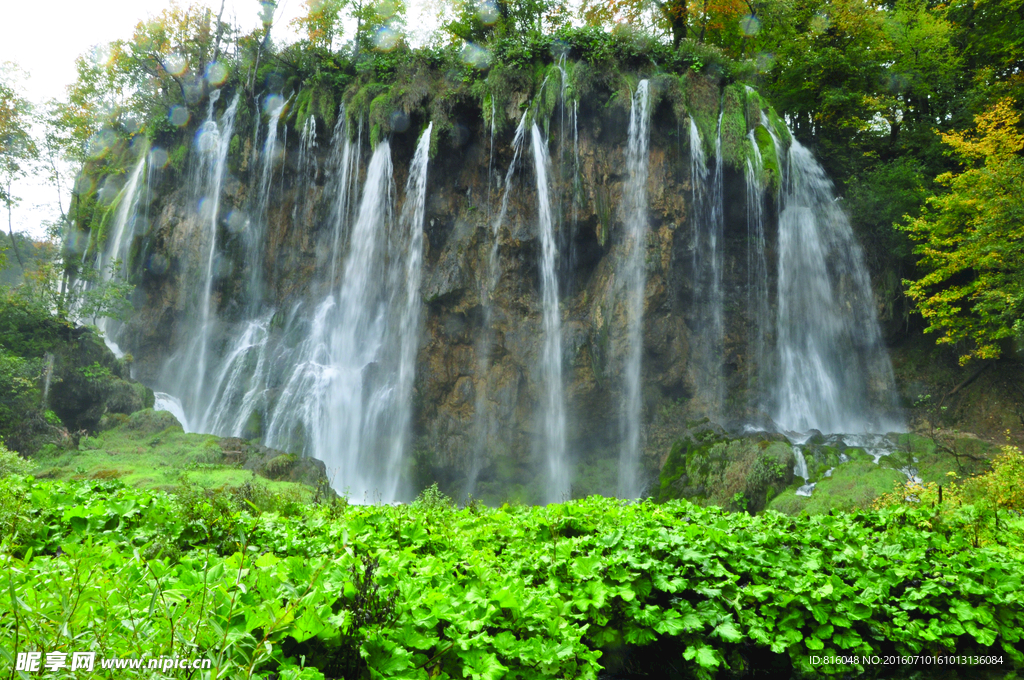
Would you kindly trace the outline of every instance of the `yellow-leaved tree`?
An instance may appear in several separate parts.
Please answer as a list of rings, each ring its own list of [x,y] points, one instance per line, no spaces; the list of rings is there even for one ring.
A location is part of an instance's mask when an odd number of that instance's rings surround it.
[[[1019,113],[1010,99],[1003,99],[975,118],[976,130],[968,133],[955,132],[941,135],[944,142],[966,167],[961,173],[945,173],[936,179],[949,190],[928,200],[926,211],[903,227],[918,243],[914,251],[921,256],[917,266],[924,273],[919,279],[905,282],[907,292],[928,324],[925,332],[939,333],[938,343],[964,344],[960,361],[999,358],[1003,340],[1024,335],[1024,142]]]

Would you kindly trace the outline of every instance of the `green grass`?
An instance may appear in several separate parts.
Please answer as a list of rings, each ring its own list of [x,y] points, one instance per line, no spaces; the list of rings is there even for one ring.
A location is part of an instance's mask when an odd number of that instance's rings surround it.
[[[186,433],[168,413],[145,410],[126,417],[123,423],[115,428],[80,440],[78,450],[62,450],[50,447],[33,458],[37,477],[61,480],[118,479],[133,487],[170,491],[176,488],[186,475],[190,483],[209,490],[237,488],[253,480],[254,472],[242,468],[242,460],[225,452],[221,438],[211,435]],[[310,486],[261,478],[260,483],[271,491],[279,493],[298,493],[307,498],[314,492]]]
[[[817,483],[810,497],[797,496],[795,492],[804,482],[799,478],[787,489],[769,503],[769,508],[790,515],[804,513],[811,515],[826,514],[830,511],[847,511],[869,507],[872,501],[882,494],[892,490],[894,483],[907,479],[900,471],[873,464],[870,458],[866,461],[858,460],[839,465],[829,477],[822,477]]]

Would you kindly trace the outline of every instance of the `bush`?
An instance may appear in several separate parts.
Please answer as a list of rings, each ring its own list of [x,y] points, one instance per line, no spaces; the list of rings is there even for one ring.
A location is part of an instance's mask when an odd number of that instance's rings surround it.
[[[35,467],[31,462],[21,457],[15,452],[9,450],[0,439],[0,479],[12,475],[28,475]]]
[[[959,533],[975,547],[996,544],[1020,552],[1020,546],[1024,545],[1024,455],[1018,447],[1006,445],[992,461],[992,469],[988,472],[961,480],[955,472],[947,473],[949,481],[942,485],[933,482],[922,484],[913,481],[897,483],[892,492],[880,496],[873,504],[876,509],[903,507],[933,508],[934,512],[921,522],[920,526],[935,530],[944,529]]]

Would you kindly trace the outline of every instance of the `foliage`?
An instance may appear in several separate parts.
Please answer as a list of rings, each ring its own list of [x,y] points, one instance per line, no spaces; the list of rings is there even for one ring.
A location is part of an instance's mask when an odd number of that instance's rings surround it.
[[[5,446],[2,440],[0,440],[0,479],[13,475],[28,475],[35,467],[30,461],[19,456],[17,452],[11,451]]]
[[[1024,505],[1024,455],[1018,447],[1006,445],[992,461],[992,470],[963,480],[954,472],[948,472],[945,485],[935,482],[921,483],[914,481],[897,483],[891,492],[879,497],[873,505],[877,508],[915,506],[934,509],[926,520],[929,527],[945,526],[951,531],[959,532],[976,547],[983,545],[1019,546],[1024,539],[1024,523],[1020,520]]]
[[[970,135],[956,131],[942,135],[943,140],[966,166],[962,172],[941,174],[936,180],[949,190],[929,200],[927,210],[905,228],[918,243],[914,251],[922,256],[918,264],[924,276],[914,281],[906,281],[908,296],[915,300],[928,325],[925,332],[940,333],[938,343],[969,343],[961,356],[961,364],[973,358],[997,358],[1001,353],[1000,342],[1007,337],[1024,337],[1024,240],[1019,229],[1024,217],[1024,158],[1019,154],[1024,147],[1024,134],[1020,129],[1020,115],[1009,100],[1002,100],[976,118],[977,132]]]
[[[423,506],[310,507],[301,518],[233,511],[204,495],[188,499],[191,509],[164,493],[135,490],[116,481],[54,482],[0,479],[2,549],[0,647],[5,655],[34,650],[94,649],[100,657],[176,654],[212,659],[211,679],[297,672],[305,661],[307,677],[329,677],[494,678],[596,677],[601,666],[617,662],[601,650],[647,650],[652,672],[668,660],[692,674],[748,668],[753,659],[782,673],[877,674],[875,666],[808,666],[808,655],[925,654],[995,654],[1007,669],[1024,665],[1019,645],[1024,626],[1021,553],[974,546],[946,525],[928,526],[929,511],[903,507],[855,514],[806,518],[734,515],[677,501],[658,506],[598,498],[551,506],[432,511]],[[234,538],[205,542],[207,522],[216,515],[233,517]]]
[[[13,182],[28,174],[28,167],[38,156],[38,151],[34,140],[31,135],[31,117],[33,109],[32,105],[19,91],[18,77],[21,73],[17,65],[4,61],[0,66],[0,199],[8,211],[8,230],[14,252],[19,264],[22,264],[22,258],[16,243],[10,221],[12,208],[20,200],[12,194]],[[0,269],[5,265],[4,247],[0,252]]]
[[[35,270],[25,273],[26,283],[17,289],[16,294],[25,299],[27,304],[41,310],[50,310],[57,320],[64,324],[89,323],[95,324],[100,317],[120,319],[125,319],[132,309],[129,297],[134,289],[133,285],[115,276],[104,277],[95,269],[87,267],[80,270],[77,284],[71,284],[65,279],[62,264],[58,261],[41,261]],[[109,266],[112,272],[117,271],[120,266],[120,262],[112,262]]]

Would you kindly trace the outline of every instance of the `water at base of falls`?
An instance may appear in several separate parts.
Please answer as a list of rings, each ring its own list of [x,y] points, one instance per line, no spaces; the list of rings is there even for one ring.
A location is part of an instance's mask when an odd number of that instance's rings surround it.
[[[154,411],[164,411],[168,412],[176,418],[186,433],[193,432],[189,424],[188,420],[181,402],[178,398],[163,392],[154,392]]]
[[[799,446],[793,446],[792,449],[795,459],[795,464],[793,472],[795,476],[804,479],[805,484],[798,488],[795,493],[801,496],[811,496],[816,483],[810,483],[809,473],[807,463]]]

